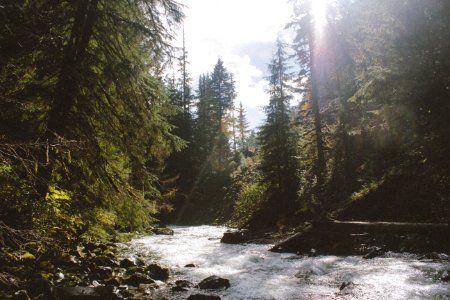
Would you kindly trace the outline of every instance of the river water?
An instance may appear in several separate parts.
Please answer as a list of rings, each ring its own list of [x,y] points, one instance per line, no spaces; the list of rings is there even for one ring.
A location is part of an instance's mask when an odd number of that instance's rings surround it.
[[[228,228],[215,226],[175,227],[173,236],[163,235],[149,236],[134,240],[127,245],[129,253],[153,260],[157,259],[162,264],[169,266],[172,272],[172,281],[183,279],[196,283],[211,275],[216,275],[230,280],[231,288],[216,292],[206,292],[193,289],[187,292],[170,292],[170,285],[155,291],[153,295],[155,299],[166,297],[170,299],[185,299],[192,293],[216,294],[225,299],[406,299],[450,299],[450,283],[440,280],[450,269],[450,261],[448,255],[440,254],[440,259],[419,260],[416,255],[388,253],[382,257],[371,259],[364,259],[359,256],[340,257],[336,256],[326,256],[308,257],[285,253],[273,253],[268,251],[271,245],[252,244],[232,245],[220,243],[220,238]],[[196,268],[186,268],[186,264],[196,264]],[[342,286],[345,281],[347,287]]]

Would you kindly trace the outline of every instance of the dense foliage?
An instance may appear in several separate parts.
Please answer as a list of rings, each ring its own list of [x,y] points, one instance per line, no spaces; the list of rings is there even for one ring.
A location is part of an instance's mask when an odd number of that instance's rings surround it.
[[[201,75],[194,90],[188,71],[188,56],[185,47],[178,52],[170,46],[173,31],[182,18],[181,7],[171,0],[141,1],[101,0],[41,1],[8,1],[0,6],[3,23],[0,29],[0,217],[9,226],[35,229],[68,239],[84,236],[103,238],[116,229],[130,231],[148,228],[156,216],[163,221],[201,223],[231,219],[234,224],[245,227],[271,226],[287,223],[296,224],[330,215],[348,219],[438,221],[449,219],[449,151],[450,35],[449,2],[442,0],[326,1],[323,23],[312,7],[317,1],[293,0],[293,17],[287,27],[296,34],[292,45],[278,43],[269,67],[268,103],[265,124],[250,134],[242,103],[235,105],[236,92],[234,78],[220,58],[210,73]],[[164,71],[169,59],[179,56],[176,74],[170,79]]]
[[[76,237],[87,230],[92,234],[103,236],[112,229],[137,230],[149,226],[161,195],[157,182],[164,160],[172,151],[182,147],[182,141],[171,132],[172,126],[167,119],[173,113],[161,75],[162,68],[170,53],[171,27],[180,22],[182,15],[179,5],[170,0],[152,1],[112,1],[92,0],[70,1],[8,1],[0,6],[2,25],[0,29],[0,105],[1,131],[0,160],[1,173],[0,198],[0,216],[8,225],[63,233],[67,238]]]
[[[450,25],[448,1],[326,1],[326,24],[321,24],[314,13],[314,1],[294,1],[294,18],[287,26],[296,33],[293,46],[294,62],[298,71],[292,91],[302,94],[302,99],[290,118],[282,133],[297,142],[291,158],[295,157],[297,186],[291,189],[290,205],[283,205],[283,194],[270,195],[270,191],[277,188],[276,178],[287,174],[278,165],[284,154],[276,148],[276,142],[270,147],[271,139],[277,140],[282,136],[274,130],[273,111],[282,116],[286,107],[281,105],[274,107],[272,89],[268,90],[272,98],[267,110],[267,120],[260,132],[262,176],[267,178],[267,194],[263,197],[275,198],[282,211],[275,210],[269,200],[258,209],[267,209],[276,215],[274,219],[295,224],[329,215],[346,219],[410,221],[445,221],[449,219],[449,158],[443,153],[448,153],[450,143],[445,132],[449,127],[450,66],[450,43],[448,29]],[[255,226],[261,226],[267,221],[267,217],[258,221]],[[286,136],[282,145],[286,148],[291,144]],[[292,171],[287,178],[295,180]],[[274,75],[273,62],[269,67]],[[238,214],[241,208],[237,201]]]

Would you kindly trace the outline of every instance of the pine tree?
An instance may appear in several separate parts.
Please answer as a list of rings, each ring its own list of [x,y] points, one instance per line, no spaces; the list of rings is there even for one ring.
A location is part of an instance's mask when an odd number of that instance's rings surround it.
[[[249,132],[248,127],[248,122],[246,119],[245,110],[243,106],[242,102],[239,102],[239,107],[237,111],[238,114],[237,119],[237,124],[238,140],[239,150],[244,152],[248,152],[247,136]]]
[[[182,15],[178,4],[170,0],[128,2],[124,1],[81,0],[77,1],[19,1],[8,6],[12,16],[27,19],[26,26],[21,25],[15,20],[8,18],[10,33],[1,32],[2,45],[26,45],[26,50],[2,57],[0,77],[2,98],[16,99],[18,103],[30,103],[30,112],[39,117],[30,119],[25,111],[21,111],[14,117],[25,120],[21,127],[30,129],[27,135],[13,141],[24,144],[39,141],[28,153],[32,153],[36,175],[31,183],[36,190],[33,194],[36,220],[48,203],[47,199],[56,191],[63,191],[71,197],[71,205],[67,208],[71,215],[83,214],[86,220],[95,221],[97,212],[102,211],[112,215],[116,226],[129,229],[138,228],[150,222],[149,213],[154,211],[154,203],[160,196],[157,182],[167,156],[182,145],[180,139],[171,133],[172,126],[167,119],[174,111],[168,100],[166,90],[161,79],[161,68],[172,49],[170,42],[173,26],[180,22]],[[35,25],[42,34],[42,39],[29,39],[23,33]],[[9,76],[16,71],[19,76]],[[145,190],[145,200],[140,191]],[[10,69],[13,64],[17,70]]]
[[[278,40],[276,52],[269,66],[270,75],[268,92],[270,96],[269,104],[265,109],[267,117],[265,124],[261,128],[259,138],[259,142],[261,146],[261,168],[265,182],[268,184],[270,193],[269,197],[272,202],[267,206],[276,214],[285,213],[294,207],[295,195],[297,189],[296,178],[295,146],[292,137],[292,124],[289,117],[290,106],[289,103],[292,98],[288,88],[288,82],[290,75],[288,71],[287,56],[284,49],[284,45]]]
[[[326,164],[322,119],[320,113],[320,105],[324,106],[323,99],[319,102],[319,98],[323,95],[319,81],[323,82],[324,76],[324,69],[322,63],[325,54],[324,49],[325,45],[323,32],[319,32],[315,25],[316,20],[312,17],[311,13],[313,5],[313,1],[297,1],[295,4],[295,10],[296,19],[288,25],[296,30],[296,36],[294,42],[294,46],[296,54],[296,60],[300,70],[296,79],[299,85],[299,89],[304,95],[308,94],[310,98],[311,108],[313,117],[316,149],[315,170],[315,174],[317,178],[317,185],[320,190],[324,182],[324,175]]]

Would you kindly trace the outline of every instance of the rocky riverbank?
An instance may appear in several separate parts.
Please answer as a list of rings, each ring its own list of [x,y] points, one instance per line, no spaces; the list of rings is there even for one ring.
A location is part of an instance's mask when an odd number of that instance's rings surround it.
[[[57,300],[86,299],[152,299],[153,290],[161,289],[177,293],[190,291],[188,299],[216,300],[221,298],[207,291],[227,289],[230,285],[229,280],[215,276],[208,277],[198,283],[194,283],[187,280],[175,280],[171,275],[169,267],[160,265],[157,260],[150,257],[130,256],[124,256],[120,247],[115,243],[97,243],[89,242],[80,244],[70,250],[62,251],[60,247],[49,249],[43,254],[33,247],[24,248],[19,254],[10,250],[2,249],[0,280],[0,299],[53,299]],[[170,229],[164,228],[156,232],[160,234],[174,234]],[[184,266],[188,269],[197,267],[193,264]],[[206,293],[201,291],[206,289]]]
[[[229,244],[264,242],[276,244],[270,250],[276,252],[287,252],[310,255],[361,255],[367,258],[373,258],[389,251],[401,253],[405,252],[426,255],[433,253],[450,253],[450,242],[448,238],[450,231],[448,224],[412,223],[378,222],[346,222],[331,220],[326,220],[321,222],[309,223],[301,228],[297,228],[295,233],[286,233],[282,234],[254,232],[245,229],[237,230],[228,230],[222,237],[221,242]]]
[[[166,281],[169,277],[169,270],[154,263],[149,264],[140,259],[132,258],[121,258],[115,243],[84,243],[67,252],[60,252],[56,250],[50,250],[40,256],[36,256],[33,251],[25,252],[19,257],[2,257],[4,262],[0,276],[0,298],[25,299],[123,299],[146,294],[149,290],[158,288],[160,282]]]

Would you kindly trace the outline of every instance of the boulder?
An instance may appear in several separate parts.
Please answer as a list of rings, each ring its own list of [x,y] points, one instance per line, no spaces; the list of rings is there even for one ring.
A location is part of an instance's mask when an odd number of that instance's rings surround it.
[[[340,292],[341,291],[348,287],[350,287],[354,285],[354,283],[350,281],[343,281],[339,288]]]
[[[93,274],[93,275],[89,276],[93,279],[104,279],[112,277],[113,273],[113,271],[111,267],[107,266],[101,266],[97,268]]]
[[[170,274],[170,272],[168,268],[162,267],[157,264],[150,264],[146,269],[146,271],[151,278],[158,280],[165,281],[169,278]]]
[[[125,277],[123,281],[125,284],[138,287],[141,284],[148,284],[155,283],[155,281],[148,276],[144,274],[139,273],[135,273],[128,277]]]
[[[198,266],[192,263],[189,264],[187,264],[183,267],[188,268],[194,268]]]
[[[171,229],[166,227],[156,227],[158,228],[154,228],[153,231],[155,234],[162,235],[173,235],[174,233],[175,232]]]
[[[235,244],[242,243],[248,241],[248,232],[244,230],[234,231],[229,230],[227,231],[226,231],[220,241],[222,243],[231,244]]]
[[[198,294],[194,294],[192,295],[191,295],[186,299],[191,300],[220,300],[221,298],[219,296],[213,295]]]
[[[189,281],[185,280],[177,280],[174,287],[172,287],[172,291],[188,291],[188,289],[193,287],[195,285]]]
[[[136,266],[132,267],[130,267],[126,269],[125,273],[126,275],[130,275],[136,273],[140,273],[145,274],[147,273],[145,269],[145,268],[140,267]]]
[[[217,276],[213,275],[213,276],[208,277],[201,281],[197,286],[201,289],[226,289],[230,287],[230,283],[228,279],[221,278]]]
[[[100,266],[116,267],[120,266],[119,265],[116,260],[106,255],[99,255],[90,259],[90,261]],[[125,260],[127,260],[126,258]]]
[[[125,268],[136,267],[137,266],[135,260],[131,258],[125,258],[120,261],[120,266],[121,268]]]

